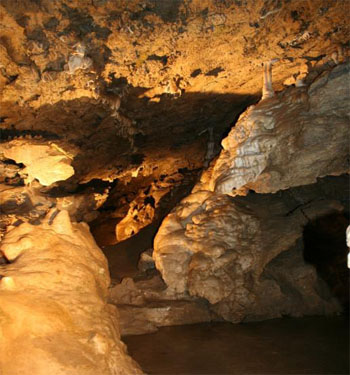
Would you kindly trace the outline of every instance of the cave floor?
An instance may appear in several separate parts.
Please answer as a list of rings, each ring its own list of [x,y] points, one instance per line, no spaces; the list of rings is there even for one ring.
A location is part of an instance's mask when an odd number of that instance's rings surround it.
[[[161,328],[158,332],[151,334],[124,337],[123,341],[127,344],[129,353],[140,365],[147,374],[174,374],[178,375],[201,374],[221,375],[240,374],[349,374],[349,328],[347,319],[343,317],[309,317],[307,318],[287,318],[258,322],[241,324],[219,323],[211,323]]]

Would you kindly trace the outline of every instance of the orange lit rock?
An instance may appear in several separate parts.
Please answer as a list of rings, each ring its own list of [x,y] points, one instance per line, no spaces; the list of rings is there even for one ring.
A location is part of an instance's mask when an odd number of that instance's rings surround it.
[[[72,160],[64,151],[54,144],[41,144],[38,142],[31,142],[27,140],[15,140],[10,142],[9,142],[3,150],[4,156],[9,159],[16,161],[16,163],[22,163],[27,167],[21,172],[26,175],[25,180],[28,184],[36,178],[43,186],[48,186],[58,181],[65,180],[74,175],[74,168],[70,165]]]
[[[86,224],[72,224],[66,211],[51,211],[44,223],[37,225],[23,224],[9,232],[1,243],[2,252],[10,263],[0,266],[0,314],[1,318],[0,335],[0,371],[2,375],[39,374],[120,375],[140,374],[143,373],[127,354],[125,347],[119,339],[118,321],[116,309],[106,302],[109,278],[106,260],[92,238]]]

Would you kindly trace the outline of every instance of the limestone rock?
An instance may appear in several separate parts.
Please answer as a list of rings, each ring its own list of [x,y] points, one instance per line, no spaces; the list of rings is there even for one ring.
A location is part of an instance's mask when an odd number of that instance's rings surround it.
[[[188,294],[175,293],[164,284],[159,275],[155,274],[150,277],[144,276],[136,280],[129,278],[124,278],[121,283],[113,287],[110,294],[111,302],[117,305],[120,316],[120,326],[122,335],[131,335],[148,333],[157,331],[158,327],[199,323],[209,321],[213,319],[213,314],[208,310],[208,305],[205,300],[189,296]]]
[[[214,165],[211,179],[209,183],[209,188],[219,193],[234,195],[242,193],[250,189],[260,193],[274,192],[291,187],[314,183],[318,177],[330,175],[338,175],[349,172],[349,165],[348,158],[349,154],[348,143],[349,126],[348,83],[350,63],[338,65],[333,70],[317,80],[308,88],[292,88],[281,93],[274,97],[260,102],[243,113],[236,125],[222,142],[223,150]]]
[[[41,185],[37,182],[33,182],[31,186],[13,186],[5,184],[0,184],[0,239],[4,233],[12,228],[12,226],[17,226],[23,222],[28,222],[36,225],[47,213],[54,204],[54,199],[43,195],[40,193]]]
[[[116,237],[118,241],[122,241],[138,233],[143,228],[152,223],[156,218],[157,212],[161,204],[161,200],[184,180],[184,176],[178,172],[166,177],[164,176],[158,181],[150,183],[150,187],[146,189],[147,195],[143,188],[134,199],[130,203],[128,212],[122,220],[116,225]],[[137,175],[137,170],[135,175]]]
[[[144,334],[158,331],[159,327],[191,324],[207,322],[212,320],[211,315],[205,303],[195,303],[187,301],[163,301],[165,302],[151,303],[141,306],[120,305],[118,308],[120,318],[121,332],[122,336]]]
[[[215,313],[228,320],[235,322],[252,319],[263,319],[289,315],[316,314],[322,312],[333,313],[342,309],[339,304],[327,291],[327,287],[318,277],[314,268],[304,262],[300,245],[303,228],[307,220],[300,210],[290,213],[282,199],[273,195],[265,196],[249,196],[242,198],[232,198],[228,196],[206,191],[197,191],[186,198],[171,212],[163,222],[155,238],[153,256],[156,265],[169,289],[175,293],[185,293],[206,299]],[[330,200],[317,202],[308,206],[308,211],[315,217],[330,212],[338,212],[344,208]],[[267,269],[272,269],[273,276],[266,277]],[[293,284],[292,280],[297,274],[300,281]],[[287,258],[279,254],[291,253]],[[310,302],[300,304],[300,299]],[[286,268],[291,275],[285,276]],[[283,286],[287,283],[289,288]]]
[[[154,269],[155,267],[154,261],[152,257],[153,249],[154,248],[151,248],[141,253],[140,258],[138,264],[138,269],[142,272],[144,272],[148,270]]]
[[[86,183],[94,179],[117,180],[127,185],[131,177],[135,180],[131,193],[137,195],[139,190],[162,175],[169,175],[183,169],[190,171],[202,168],[214,154],[208,129],[213,129],[214,150],[216,154],[219,141],[228,130],[238,113],[258,100],[261,94],[261,62],[277,57],[285,61],[274,69],[274,89],[280,90],[284,81],[299,72],[306,63],[323,67],[322,55],[331,56],[338,44],[348,47],[348,9],[346,1],[332,2],[325,7],[324,0],[313,0],[296,6],[293,1],[283,3],[283,7],[265,0],[245,1],[161,0],[148,2],[144,0],[125,2],[66,0],[58,1],[2,0],[0,7],[0,112],[2,140],[27,134],[44,136],[45,143],[59,139],[65,152],[75,146],[78,150],[73,162],[75,182]],[[106,93],[112,94],[120,101],[103,105]],[[131,214],[123,224],[133,224],[135,229],[142,227]]]
[[[11,179],[15,178],[18,173],[20,169],[17,165],[13,164],[6,164],[2,162],[0,162],[0,183],[4,182],[6,178],[7,179]]]
[[[24,179],[28,183],[36,179],[44,186],[48,186],[58,181],[65,180],[74,175],[74,170],[71,165],[71,160],[66,153],[54,144],[48,144],[32,143],[25,140],[15,140],[8,143],[3,149],[3,153],[6,158],[14,160],[17,163],[22,163],[27,167],[21,172],[28,176]]]
[[[83,221],[88,223],[96,219],[99,214],[97,210],[101,207],[106,200],[108,196],[108,192],[102,193],[95,193],[92,191],[88,191],[78,194],[68,195],[61,197],[56,197],[56,207],[60,210],[67,210],[71,218],[75,221]]]
[[[43,223],[35,226],[25,223],[8,232],[1,244],[2,251],[9,263],[0,266],[0,297],[1,301],[0,314],[1,318],[0,336],[1,340],[0,353],[0,372],[4,375],[12,375],[28,373],[37,374],[80,374],[108,374],[119,375],[142,374],[141,370],[126,353],[125,346],[120,342],[116,309],[106,302],[109,279],[107,261],[95,243],[86,224],[72,224],[66,211],[52,211]]]
[[[285,315],[298,315],[336,312],[341,310],[340,303],[327,292],[327,287],[317,275],[315,269],[306,264],[302,257],[302,247],[300,243],[304,226],[308,221],[343,209],[343,205],[331,200],[316,201],[312,197],[309,205],[295,202],[288,210],[280,196],[248,195],[246,199],[233,198],[229,196],[246,195],[250,189],[260,193],[270,193],[315,182],[318,177],[343,174],[349,171],[348,133],[349,129],[348,90],[347,80],[350,63],[337,66],[314,81],[309,88],[291,88],[262,101],[242,114],[237,124],[222,143],[224,149],[219,156],[204,173],[190,195],[181,202],[164,220],[155,238],[153,256],[156,266],[169,288],[177,293],[185,293],[206,299],[218,315],[236,323],[243,320],[269,318]],[[301,197],[301,202],[307,202],[306,198]],[[291,275],[285,275],[286,268]]]

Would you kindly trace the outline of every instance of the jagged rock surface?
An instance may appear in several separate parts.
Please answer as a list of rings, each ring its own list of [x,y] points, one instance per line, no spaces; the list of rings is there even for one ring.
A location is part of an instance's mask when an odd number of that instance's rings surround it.
[[[0,184],[0,238],[15,225],[18,225],[22,222],[28,222],[36,225],[47,213],[54,204],[54,199],[50,199],[42,195],[40,192],[41,185],[33,183],[31,187],[25,186],[13,186],[6,184]]]
[[[80,184],[99,179],[127,186],[126,196],[135,196],[160,176],[168,176],[201,168],[219,152],[219,142],[237,116],[246,106],[257,102],[261,94],[261,63],[277,57],[283,59],[283,63],[274,67],[274,88],[280,90],[285,82],[296,83],[295,77],[309,64],[317,75],[335,63],[329,58],[341,45],[348,54],[349,40],[348,8],[346,2],[325,0],[273,2],[265,0],[248,1],[244,0],[178,0],[174,1],[142,0],[116,2],[100,0],[22,1],[2,0],[0,6],[0,112],[1,140],[5,143],[13,138],[26,135],[41,136],[43,143],[58,142],[63,150],[73,155],[74,176],[59,185],[70,193]],[[125,227],[130,224],[139,230],[149,221],[149,207],[137,208],[141,216],[145,213],[144,222],[135,220],[134,206],[139,204],[128,199],[123,211],[127,217],[120,227],[120,238],[126,237]],[[123,202],[115,201],[112,207],[119,209]]]
[[[298,211],[288,213],[287,207],[273,211],[274,202],[259,196],[259,203],[251,204],[249,195],[244,201],[232,199],[230,195],[246,195],[250,189],[261,193],[274,192],[296,186],[310,184],[319,177],[327,175],[339,175],[349,171],[348,137],[349,133],[348,84],[349,64],[341,64],[313,83],[310,87],[289,89],[250,108],[244,113],[223,143],[223,150],[188,196],[164,220],[155,238],[153,255],[156,265],[168,287],[175,291],[205,298],[218,315],[235,322],[247,319],[276,317],[285,314],[295,315],[340,311],[340,305],[325,292],[320,292],[322,281],[318,278],[315,269],[303,262],[302,249],[297,243],[302,237],[303,227],[309,221]],[[293,285],[289,279],[282,280],[283,270],[288,264],[291,274],[300,275],[301,282]],[[317,205],[312,211],[316,216],[327,214],[327,207]],[[289,251],[291,255],[274,261],[278,255]],[[264,272],[271,267],[270,280],[265,280]],[[336,209],[341,210],[344,206],[333,207],[332,201],[328,210]]]
[[[116,238],[118,241],[122,241],[139,232],[140,230],[153,222],[162,202],[162,199],[174,189],[176,192],[176,188],[181,184],[186,184],[183,174],[176,173],[166,177],[165,179],[164,176],[158,180],[153,181],[148,188],[140,190],[135,198],[130,203],[128,212],[120,222],[116,225]],[[126,205],[123,205],[124,210]]]
[[[223,149],[213,168],[213,173],[209,183],[210,189],[223,194],[235,194],[240,191],[250,189],[260,193],[274,192],[291,187],[310,184],[315,182],[317,178],[329,175],[338,175],[349,172],[349,132],[350,128],[349,91],[350,64],[341,64],[306,88],[294,88],[283,92],[270,99],[264,100],[247,110],[241,117],[228,136],[222,141]]]
[[[331,296],[326,285],[317,275],[315,268],[306,264],[303,258],[302,244],[303,226],[311,219],[334,212],[341,212],[344,208],[339,202],[331,200],[322,200],[302,207],[309,213],[308,220],[300,209],[293,209],[289,212],[288,205],[281,198],[271,195],[263,197],[248,196],[243,198],[235,198],[206,191],[199,191],[184,199],[163,222],[155,238],[153,255],[156,265],[169,289],[177,293],[188,293],[192,296],[202,297],[210,302],[212,311],[229,321],[238,322],[245,320],[265,319],[288,315],[296,316],[312,314],[334,313],[341,310],[339,303]]]
[[[125,345],[120,341],[117,313],[114,306],[107,304],[109,278],[106,260],[90,234],[86,224],[72,224],[66,211],[50,213],[42,224],[35,226],[25,223],[11,230],[1,243],[1,249],[9,263],[0,266],[0,315],[1,319],[0,336],[0,370],[3,375],[12,375],[28,373],[39,374],[120,375],[141,374],[142,372],[136,364],[126,353]]]

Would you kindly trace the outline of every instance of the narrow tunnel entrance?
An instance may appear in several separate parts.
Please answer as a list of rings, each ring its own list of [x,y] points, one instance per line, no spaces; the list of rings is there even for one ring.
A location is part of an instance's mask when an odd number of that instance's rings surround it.
[[[337,297],[343,307],[345,312],[349,312],[349,293],[348,270],[346,266],[347,248],[346,244],[345,233],[348,223],[348,219],[345,214],[332,214],[317,219],[310,222],[304,229],[304,257],[305,261],[313,265],[316,269],[319,275],[328,285],[332,294]]]

